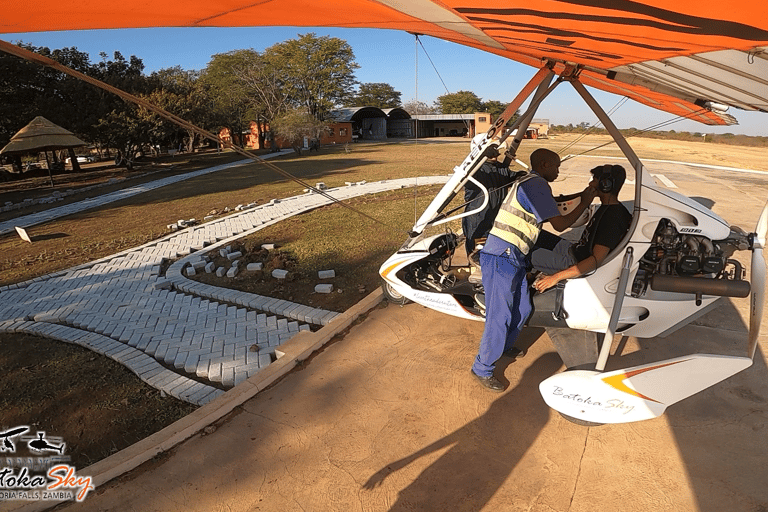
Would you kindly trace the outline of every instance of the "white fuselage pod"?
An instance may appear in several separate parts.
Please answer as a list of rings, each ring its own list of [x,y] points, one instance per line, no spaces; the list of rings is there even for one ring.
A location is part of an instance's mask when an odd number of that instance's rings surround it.
[[[410,249],[406,251],[399,251],[386,260],[380,268],[380,274],[389,284],[395,290],[404,297],[412,301],[440,312],[461,318],[483,321],[483,317],[465,308],[452,294],[414,289],[402,280],[398,275],[400,271],[411,264],[415,264],[430,256],[429,249],[431,242],[442,235],[436,235],[419,241]]]

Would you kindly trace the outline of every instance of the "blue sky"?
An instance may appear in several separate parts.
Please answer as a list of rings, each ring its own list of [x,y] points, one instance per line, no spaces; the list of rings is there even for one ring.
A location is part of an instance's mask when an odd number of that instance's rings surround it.
[[[0,39],[12,42],[22,41],[37,46],[46,46],[51,49],[74,47],[90,55],[91,62],[98,62],[103,51],[111,58],[114,51],[119,51],[127,58],[134,55],[144,61],[146,73],[178,65],[187,70],[204,68],[214,54],[245,48],[261,51],[270,46],[308,32],[345,39],[351,46],[360,67],[355,74],[360,82],[387,82],[401,93],[403,102],[416,98],[431,105],[439,95],[460,90],[471,90],[484,100],[510,101],[524,84],[534,75],[535,69],[498,56],[426,36],[420,38],[427,53],[419,46],[417,58],[414,36],[404,32],[375,29],[347,29],[272,27],[244,28],[166,28],[49,32],[0,35]],[[564,83],[542,106],[536,117],[549,119],[552,124],[597,123],[596,118],[571,87]],[[731,133],[768,136],[768,114],[747,112],[732,109],[728,112],[739,120],[739,125],[728,127],[710,127],[691,121],[680,121],[663,129],[708,133]],[[670,120],[674,116],[628,101],[611,117],[620,128],[645,128]],[[622,98],[593,90],[593,93],[607,112]]]

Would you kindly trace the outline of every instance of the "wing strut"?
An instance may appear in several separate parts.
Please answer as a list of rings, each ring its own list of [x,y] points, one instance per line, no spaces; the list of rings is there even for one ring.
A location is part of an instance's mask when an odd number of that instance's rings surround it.
[[[756,351],[762,316],[766,282],[766,263],[763,254],[763,249],[766,244],[766,235],[768,231],[768,201],[762,211],[756,226],[752,241],[752,255],[750,272],[751,290],[749,298],[750,302],[750,317],[748,351],[749,356],[752,360]]]
[[[633,258],[633,248],[628,245],[623,259],[619,281],[607,331],[604,337],[595,369],[598,371],[604,371],[621,312]]]

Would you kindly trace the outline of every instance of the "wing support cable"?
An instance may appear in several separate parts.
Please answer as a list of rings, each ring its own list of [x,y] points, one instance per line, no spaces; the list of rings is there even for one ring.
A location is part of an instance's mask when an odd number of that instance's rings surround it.
[[[138,105],[181,127],[194,132],[205,138],[217,143],[223,143],[222,139],[216,135],[169,112],[147,101],[101,81],[72,69],[56,61],[7,42],[0,40],[0,50],[7,53],[21,58],[56,70],[81,80],[118,96],[124,100]],[[267,167],[286,178],[291,180],[364,217],[387,228],[399,233],[404,231],[373,217],[335,198],[328,193],[315,187],[282,169],[273,163],[261,158],[233,145],[233,151]]]
[[[416,42],[420,45],[438,77],[446,91],[447,94],[451,94],[450,91],[437,68],[426,49],[418,34],[414,34]],[[468,131],[471,128],[467,120],[463,120],[463,124],[467,127]]]

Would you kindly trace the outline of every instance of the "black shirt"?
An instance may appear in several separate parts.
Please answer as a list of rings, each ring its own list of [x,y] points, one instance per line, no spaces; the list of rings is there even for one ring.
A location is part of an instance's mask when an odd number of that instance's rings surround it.
[[[631,224],[632,216],[628,210],[621,204],[600,205],[595,215],[590,220],[579,241],[573,247],[574,257],[578,263],[591,256],[595,245],[600,245],[608,247],[610,251],[616,248],[626,234]]]

